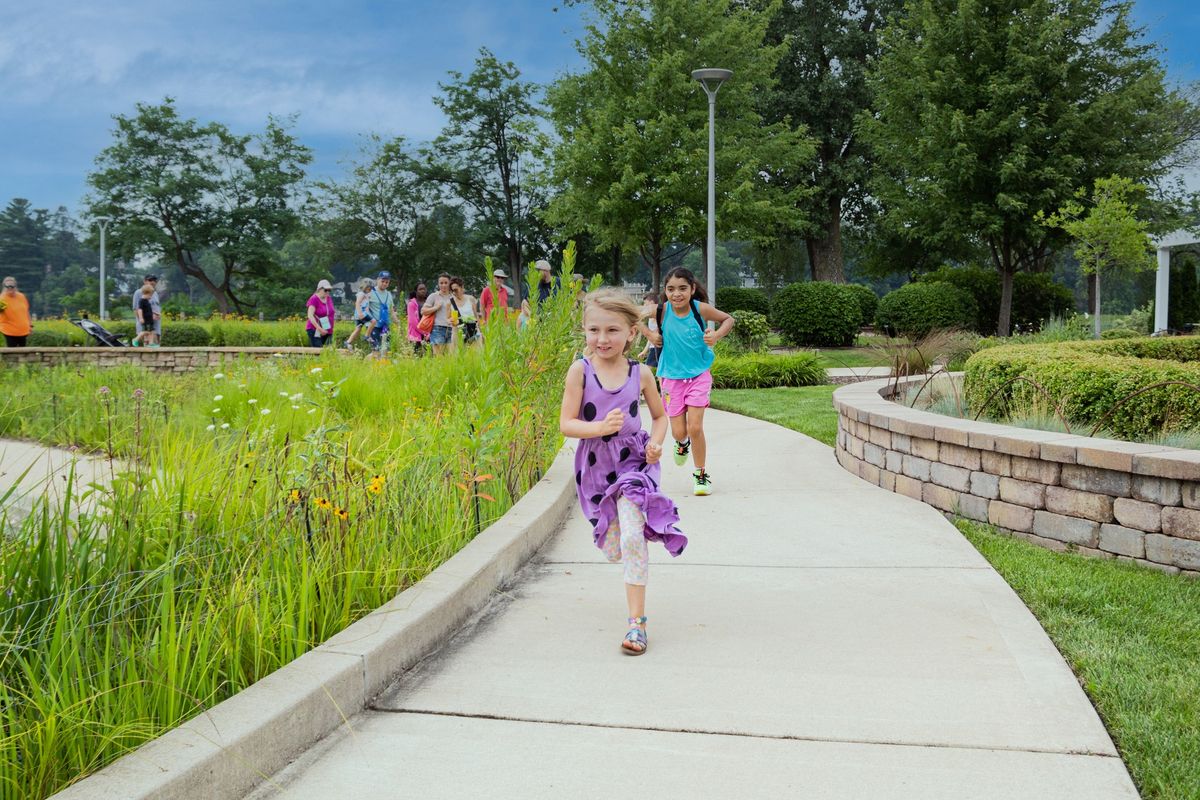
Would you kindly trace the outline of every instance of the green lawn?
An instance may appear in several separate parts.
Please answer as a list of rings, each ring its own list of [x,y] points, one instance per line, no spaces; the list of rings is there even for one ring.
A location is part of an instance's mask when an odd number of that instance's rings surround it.
[[[713,390],[711,401],[713,407],[765,420],[804,433],[833,447],[836,437],[837,419],[832,407],[832,393],[836,387],[829,385],[760,389],[735,389]]]
[[[987,525],[961,520],[957,526],[1015,590],[1033,612],[1075,672],[1105,722],[1144,798],[1200,798],[1200,582],[1160,573],[1133,565],[1053,552],[1020,540],[995,534]]]
[[[1012,587],[1033,612],[1079,678],[1111,734],[1143,797],[1149,800],[1200,798],[1200,583],[1127,564],[1050,551],[1017,539],[998,535],[989,526],[960,519],[958,527]],[[811,436],[832,445],[836,434],[836,415],[830,401],[834,386],[753,390],[722,390],[713,392],[713,406],[773,422]]]

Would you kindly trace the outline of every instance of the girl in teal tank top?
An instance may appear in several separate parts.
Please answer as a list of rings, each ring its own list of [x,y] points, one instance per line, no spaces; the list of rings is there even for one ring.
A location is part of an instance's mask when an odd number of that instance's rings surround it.
[[[675,268],[666,275],[663,295],[655,312],[658,330],[653,332],[642,325],[642,334],[660,348],[657,374],[661,381],[663,398],[676,446],[673,454],[677,465],[684,465],[690,452],[694,465],[694,494],[703,496],[711,493],[711,481],[706,469],[707,444],[703,428],[704,411],[708,406],[712,380],[710,369],[714,360],[713,345],[730,332],[734,324],[733,317],[708,303],[706,292],[689,269]],[[706,331],[709,322],[717,327]]]

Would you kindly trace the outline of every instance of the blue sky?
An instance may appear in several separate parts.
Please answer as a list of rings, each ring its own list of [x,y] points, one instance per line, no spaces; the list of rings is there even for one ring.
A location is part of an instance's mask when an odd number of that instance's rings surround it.
[[[584,29],[580,10],[560,8],[558,0],[461,0],[445,3],[398,1],[228,0],[130,0],[108,3],[0,1],[0,205],[15,197],[27,197],[37,206],[78,208],[95,155],[110,142],[113,113],[131,114],[137,101],[156,102],[171,94],[184,114],[206,121],[218,120],[241,132],[261,130],[268,114],[300,113],[294,133],[314,151],[313,175],[338,174],[341,162],[354,155],[358,134],[371,132],[426,141],[439,131],[442,118],[431,99],[448,70],[470,71],[479,46],[489,46],[502,60],[512,60],[529,80],[544,83],[581,64],[573,43]],[[1193,0],[1135,0],[1136,19],[1164,49],[1169,78],[1175,81],[1200,81],[1200,5]]]

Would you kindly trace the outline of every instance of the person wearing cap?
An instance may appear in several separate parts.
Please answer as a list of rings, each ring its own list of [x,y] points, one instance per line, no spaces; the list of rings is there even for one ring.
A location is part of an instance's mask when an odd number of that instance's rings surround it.
[[[389,271],[380,271],[376,277],[375,286],[372,290],[368,299],[368,313],[371,319],[368,340],[371,344],[372,350],[379,352],[387,352],[387,337],[394,312],[394,301],[393,296],[389,289],[391,276]]]
[[[534,297],[535,291],[537,296],[537,305],[539,310],[543,304],[559,287],[559,281],[553,277],[551,265],[546,259],[536,261],[535,266],[539,274],[539,281],[536,287],[529,287],[525,298],[522,302],[522,313],[528,318],[531,314],[528,298]]]
[[[484,288],[480,296],[480,302],[482,321],[486,323],[493,308],[507,309],[509,305],[509,292],[503,281],[509,278],[503,269],[498,268],[493,271],[491,284]]]
[[[25,347],[29,336],[33,329],[27,297],[17,290],[17,282],[14,276],[5,276],[0,291],[0,331],[4,336],[7,347]]]
[[[143,296],[143,288],[149,285],[152,289],[152,293],[149,299],[153,314],[153,328],[144,327],[141,321],[136,322],[136,334],[152,332],[156,340],[161,342],[161,309],[160,298],[157,292],[158,275],[152,274],[147,274],[144,279],[143,285],[133,292],[131,307],[136,321],[138,317],[137,313],[139,302]]]
[[[328,280],[321,279],[317,285],[316,291],[309,299],[307,303],[307,310],[306,331],[312,347],[323,347],[332,341],[336,311],[332,296],[332,286]]]

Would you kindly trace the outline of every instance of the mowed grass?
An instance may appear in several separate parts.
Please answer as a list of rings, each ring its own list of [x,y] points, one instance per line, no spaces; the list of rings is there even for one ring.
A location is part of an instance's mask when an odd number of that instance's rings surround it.
[[[995,532],[987,525],[961,520],[956,525],[999,572],[1033,612],[1074,671],[1102,717],[1144,798],[1169,800],[1200,797],[1200,582],[1114,561],[1098,560],[1068,553],[1056,553]]]
[[[833,447],[836,438],[837,418],[832,406],[832,393],[837,387],[830,385],[787,387],[765,389],[741,389],[713,390],[711,398],[712,407],[737,413],[771,422],[800,432]]]
[[[1200,582],[1119,562],[1055,552],[995,532],[989,526],[960,519],[957,526],[1027,604],[1071,666],[1110,732],[1143,797],[1147,800],[1177,800],[1200,797]],[[753,390],[722,390],[713,392],[713,406],[782,425],[832,445],[835,441],[837,416],[830,401],[834,386]]]

